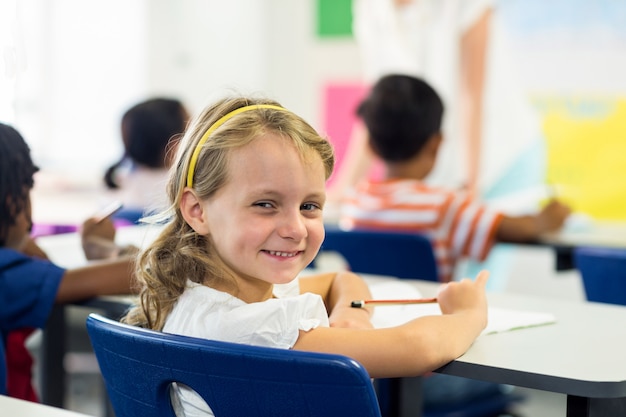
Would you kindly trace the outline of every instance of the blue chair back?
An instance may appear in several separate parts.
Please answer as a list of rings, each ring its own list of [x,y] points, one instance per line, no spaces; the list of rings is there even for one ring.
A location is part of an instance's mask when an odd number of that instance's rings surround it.
[[[590,247],[579,247],[574,250],[574,262],[575,266],[580,272],[587,300],[597,302],[626,305],[626,249],[614,248]]]
[[[180,382],[194,389],[209,405],[216,416],[224,417],[329,416],[343,417],[351,415],[381,417],[372,383],[365,369],[357,362],[344,356],[253,346],[174,335],[130,326],[92,313],[87,319],[87,328],[116,417],[174,417],[169,394],[169,387],[172,382]]]
[[[347,231],[334,227],[326,227],[326,236],[321,248],[320,252],[329,251],[336,252],[343,256],[349,265],[351,271],[358,273],[392,276],[402,278],[422,279],[432,281],[438,281],[437,267],[431,242],[425,236],[414,233],[356,229]]]

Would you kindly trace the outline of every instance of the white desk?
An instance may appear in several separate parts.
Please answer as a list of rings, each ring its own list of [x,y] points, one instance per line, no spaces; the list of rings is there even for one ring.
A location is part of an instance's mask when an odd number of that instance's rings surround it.
[[[62,234],[38,237],[36,242],[44,251],[54,263],[66,268],[72,268],[86,265],[87,261],[82,250],[80,234],[75,233]],[[154,225],[147,225],[143,226],[131,226],[118,228],[116,232],[116,236],[115,240],[117,244],[122,245],[132,244],[139,247],[143,246],[156,238],[162,227]]]
[[[481,336],[463,356],[436,371],[441,373],[559,393],[567,394],[567,417],[589,416],[598,417],[626,416],[626,327],[626,307],[596,303],[565,301],[518,295],[493,293],[488,295],[490,305],[520,310],[549,312],[557,316],[557,323],[549,325]],[[438,284],[415,281],[416,285],[425,297],[434,295]]]
[[[594,221],[590,220],[584,224],[578,225],[571,225],[559,231],[545,234],[538,239],[535,243],[536,244],[554,247],[557,258],[557,270],[565,270],[574,268],[573,257],[573,252],[576,247],[585,246],[594,246],[614,248],[626,248],[626,222]]]
[[[88,417],[87,415],[71,411],[36,403],[0,395],[0,414],[3,416],[17,416],[40,417]]]
[[[623,326],[626,321],[626,307],[595,303],[568,301],[509,294],[491,293],[488,297],[490,306],[534,312],[548,312],[556,315],[557,323],[542,326],[480,336],[469,350],[461,357],[435,371],[441,373],[558,393],[567,394],[567,417],[609,417],[626,415],[626,331]],[[98,307],[116,309],[127,305],[128,299],[108,297],[98,301]],[[434,296],[439,284],[422,281],[410,281],[425,296]],[[401,409],[417,409],[411,405],[403,405]],[[382,278],[366,277],[370,283]],[[412,398],[402,399],[410,403]]]
[[[560,231],[546,234],[540,240],[548,244],[576,246],[592,246],[615,247],[626,248],[626,222],[594,221],[590,220],[588,224],[582,225],[578,227],[574,226],[565,228]]]

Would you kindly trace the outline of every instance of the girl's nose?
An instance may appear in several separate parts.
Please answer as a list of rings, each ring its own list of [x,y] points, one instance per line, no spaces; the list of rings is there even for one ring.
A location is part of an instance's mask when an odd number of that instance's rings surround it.
[[[281,237],[286,238],[292,239],[298,241],[306,237],[307,235],[307,230],[305,220],[302,216],[299,209],[297,213],[292,213],[286,214],[280,223],[278,228],[278,232]]]

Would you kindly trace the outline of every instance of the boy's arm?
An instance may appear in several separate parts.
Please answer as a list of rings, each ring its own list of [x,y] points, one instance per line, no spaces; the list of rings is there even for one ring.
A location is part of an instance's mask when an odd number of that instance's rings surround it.
[[[347,272],[328,273],[304,277],[300,278],[300,289],[302,293],[307,292],[315,293],[321,295],[328,311],[331,327],[373,328],[370,321],[371,309],[367,308],[352,308],[350,303],[354,300],[368,299],[372,297],[367,285],[359,276],[351,272]]]
[[[557,230],[562,226],[571,211],[569,207],[553,199],[549,204],[544,207],[540,212],[534,215],[519,216],[515,217],[505,216],[499,224],[496,234],[497,240],[508,242],[522,242],[532,240],[538,238],[541,234]]]
[[[119,260],[95,262],[83,267],[67,270],[62,279],[56,297],[56,303],[62,303],[76,301],[102,295],[129,294],[133,292],[132,285],[132,279],[134,267],[134,257],[126,257],[118,259]]]

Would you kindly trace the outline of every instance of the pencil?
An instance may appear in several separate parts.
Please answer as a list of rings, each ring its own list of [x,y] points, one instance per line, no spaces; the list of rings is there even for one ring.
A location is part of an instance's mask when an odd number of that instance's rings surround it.
[[[115,201],[113,202],[97,212],[94,216],[95,220],[97,225],[114,214],[123,208],[123,204],[119,201]]]
[[[351,307],[356,308],[360,308],[372,306],[395,305],[417,304],[436,303],[438,298],[423,298],[421,299],[405,299],[383,300],[356,300],[351,302]]]

